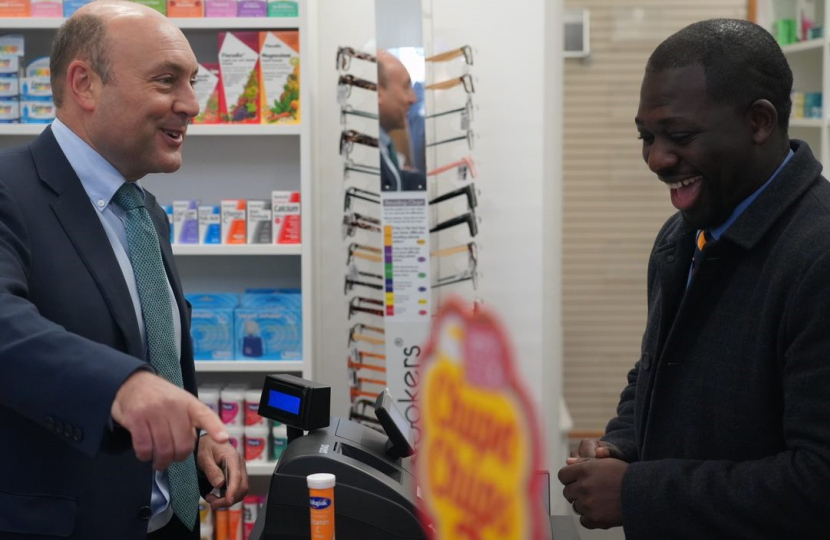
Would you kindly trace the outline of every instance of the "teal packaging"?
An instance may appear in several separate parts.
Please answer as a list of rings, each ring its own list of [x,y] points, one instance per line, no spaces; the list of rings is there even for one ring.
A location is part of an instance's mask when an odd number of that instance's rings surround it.
[[[234,309],[211,309],[193,308],[191,318],[191,335],[195,360],[233,360]]]
[[[202,294],[190,294],[184,295],[193,307],[191,321],[191,336],[193,344],[195,360],[234,360],[234,309],[237,305],[238,299],[237,295],[229,293],[204,293]]]
[[[276,0],[269,0],[267,6],[267,17],[298,17],[299,14],[298,1]]]

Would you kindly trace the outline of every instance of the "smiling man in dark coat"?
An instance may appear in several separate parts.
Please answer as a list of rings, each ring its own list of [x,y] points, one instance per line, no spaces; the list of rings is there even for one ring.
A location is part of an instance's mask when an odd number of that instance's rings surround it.
[[[623,526],[628,540],[825,538],[830,498],[830,188],[807,143],[788,139],[792,73],[777,43],[763,28],[742,20],[712,20],[691,25],[665,40],[648,59],[636,121],[647,165],[669,189],[672,203],[679,211],[664,224],[653,246],[648,269],[648,318],[639,361],[630,373],[616,413],[601,440],[583,440],[559,475],[565,495],[586,528]]]

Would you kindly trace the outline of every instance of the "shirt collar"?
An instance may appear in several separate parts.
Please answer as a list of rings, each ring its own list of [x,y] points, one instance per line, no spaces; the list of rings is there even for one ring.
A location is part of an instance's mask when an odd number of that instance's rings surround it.
[[[52,130],[58,144],[75,172],[94,207],[101,213],[107,208],[114,194],[125,182],[124,177],[112,165],[62,122],[56,118],[52,124]],[[144,191],[137,182],[135,184],[144,196]]]
[[[709,232],[714,240],[719,240],[721,236],[754,201],[773,181],[795,154],[791,148],[786,157],[767,181],[754,192],[740,203],[733,211],[725,222],[721,225],[715,228],[710,229]]]

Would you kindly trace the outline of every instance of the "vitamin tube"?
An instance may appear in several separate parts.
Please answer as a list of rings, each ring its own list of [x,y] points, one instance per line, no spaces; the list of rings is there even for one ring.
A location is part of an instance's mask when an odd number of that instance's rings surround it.
[[[306,476],[309,490],[309,496],[311,527],[311,540],[335,540],[335,521],[334,498],[335,475],[327,473],[319,473]]]

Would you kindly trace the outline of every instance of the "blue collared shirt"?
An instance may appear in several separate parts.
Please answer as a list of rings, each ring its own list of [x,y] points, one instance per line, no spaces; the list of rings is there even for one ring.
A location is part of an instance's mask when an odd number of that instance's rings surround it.
[[[124,177],[106,160],[58,119],[52,122],[52,130],[57,142],[82,184],[100,220],[125,279],[133,304],[146,355],[147,347],[146,333],[134,273],[129,259],[125,225],[126,211],[110,201],[115,193],[125,182]],[[151,501],[152,515],[148,525],[148,533],[158,529],[168,523],[173,514],[170,503],[169,486],[166,471],[156,471],[153,479]],[[181,341],[182,333],[180,312],[168,280],[168,289],[172,306],[177,356],[181,358]],[[136,182],[136,186],[144,193],[143,188]]]

